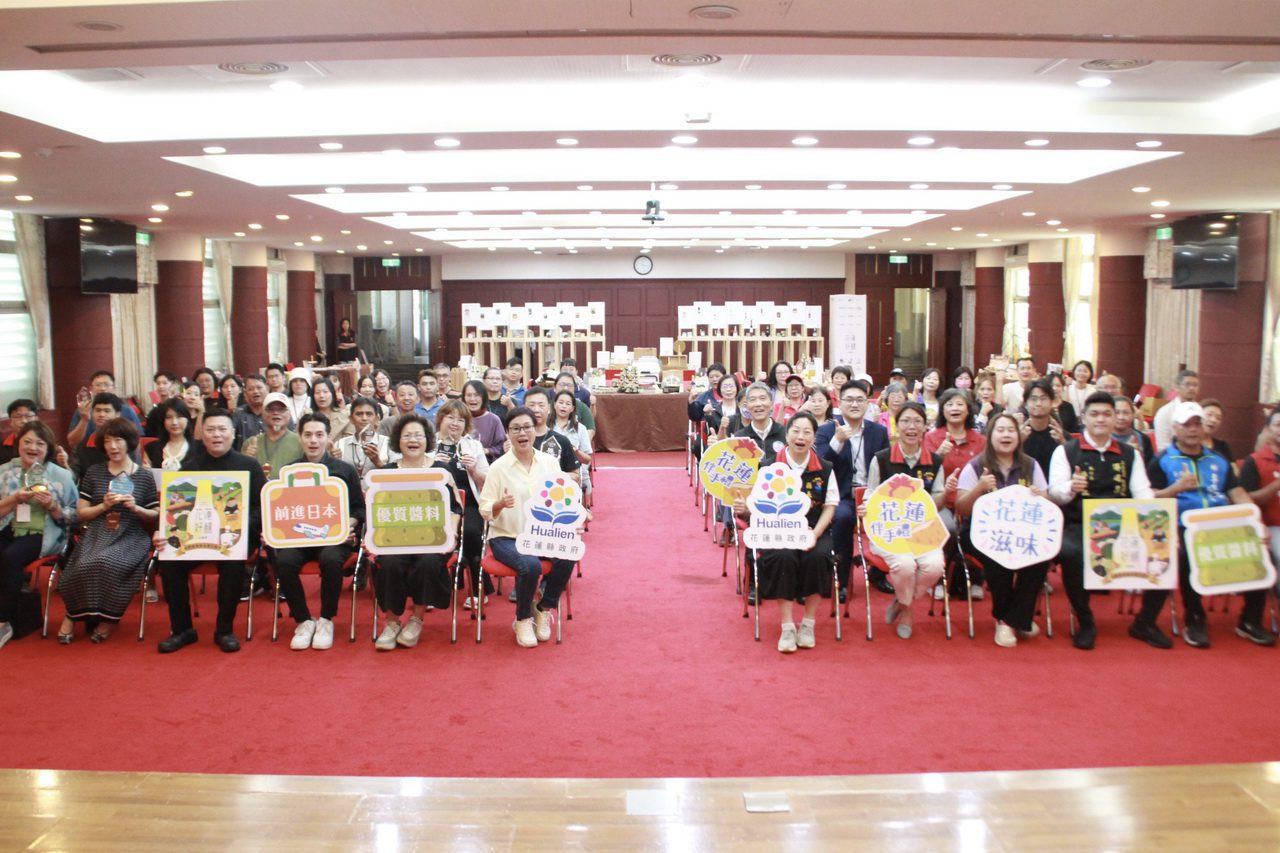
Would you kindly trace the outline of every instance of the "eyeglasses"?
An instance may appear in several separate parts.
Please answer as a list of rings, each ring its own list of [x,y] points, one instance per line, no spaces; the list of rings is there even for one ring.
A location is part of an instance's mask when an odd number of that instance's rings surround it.
[[[868,402],[867,398],[858,398],[844,397],[840,399],[842,404],[851,405],[864,405]]]
[[[510,433],[521,433],[533,431],[535,427],[531,425],[526,426],[516,426],[508,427],[507,432]]]

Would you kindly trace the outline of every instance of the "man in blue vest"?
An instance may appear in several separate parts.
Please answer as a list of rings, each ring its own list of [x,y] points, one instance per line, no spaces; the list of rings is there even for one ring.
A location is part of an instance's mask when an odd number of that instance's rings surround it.
[[[1191,510],[1253,502],[1248,492],[1238,482],[1229,460],[1204,445],[1203,409],[1198,402],[1183,400],[1170,404],[1173,441],[1147,464],[1148,476],[1158,498],[1173,497],[1177,499],[1179,519],[1179,581],[1185,621],[1183,636],[1188,645],[1197,648],[1208,648],[1210,644],[1205,625],[1206,617],[1201,595],[1190,584],[1190,567],[1182,515]],[[1268,590],[1259,589],[1244,594],[1244,606],[1235,631],[1238,635],[1259,645],[1275,646],[1276,638],[1260,626]],[[1143,605],[1132,630],[1151,631],[1169,592],[1161,591],[1145,595]]]

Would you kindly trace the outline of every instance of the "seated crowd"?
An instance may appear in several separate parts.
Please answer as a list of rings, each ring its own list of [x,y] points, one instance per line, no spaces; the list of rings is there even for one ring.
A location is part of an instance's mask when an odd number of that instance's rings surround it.
[[[1041,633],[1035,619],[1038,594],[1052,590],[1045,577],[1057,565],[1076,627],[1072,642],[1077,649],[1092,650],[1098,637],[1089,589],[1085,589],[1081,523],[1085,498],[1175,498],[1179,512],[1233,504],[1257,504],[1269,530],[1272,561],[1280,566],[1280,405],[1272,411],[1254,452],[1237,459],[1219,437],[1224,408],[1216,400],[1200,400],[1200,379],[1194,371],[1182,370],[1175,379],[1176,396],[1156,411],[1151,430],[1121,378],[1108,373],[1097,377],[1090,361],[1078,361],[1068,374],[1039,375],[1030,357],[1017,361],[1018,379],[1005,383],[995,374],[959,367],[947,388],[939,371],[930,367],[910,386],[904,372],[895,368],[877,394],[870,375],[854,376],[850,367],[833,367],[828,384],[810,386],[784,361],[751,379],[714,363],[707,368],[707,385],[689,392],[690,453],[696,460],[709,443],[727,437],[749,438],[763,449],[762,466],[784,460],[801,477],[812,506],[807,518],[816,544],[808,551],[764,551],[746,556],[749,597],[777,601],[781,625],[779,652],[815,646],[814,619],[820,598],[837,589],[841,603],[849,596],[851,565],[864,561],[869,586],[892,597],[884,617],[904,640],[912,637],[914,601],[923,596],[965,595],[966,570],[973,600],[990,596],[997,646],[1012,647]],[[1063,543],[1056,558],[1015,571],[971,547],[968,518],[979,496],[1018,483],[1061,506],[1064,517]],[[855,531],[866,506],[860,495],[900,472],[922,479],[950,536],[944,548],[916,556],[884,553]],[[1180,540],[1178,589],[1184,641],[1196,649],[1209,647],[1204,601],[1189,582],[1190,561]],[[1245,593],[1234,633],[1262,647],[1276,645],[1276,635],[1262,624],[1270,590]],[[1174,641],[1156,624],[1169,592],[1147,591],[1128,633],[1156,648],[1170,649]],[[748,517],[744,500],[722,509],[721,547],[737,543],[732,516]],[[799,627],[792,618],[795,603],[805,608]]]
[[[57,641],[70,645],[80,629],[95,643],[105,642],[140,588],[156,549],[164,545],[157,523],[161,510],[158,471],[244,471],[250,475],[246,527],[253,554],[250,560],[208,560],[218,575],[214,641],[224,653],[240,649],[234,628],[239,603],[266,590],[268,566],[295,626],[291,649],[330,649],[344,577],[355,574],[361,562],[354,559],[365,515],[364,476],[375,468],[439,468],[448,473],[463,562],[455,584],[471,583],[463,608],[478,608],[494,586],[480,566],[484,549],[514,574],[515,639],[524,648],[550,640],[552,616],[570,577],[571,561],[555,560],[544,578],[540,561],[516,551],[521,506],[541,476],[568,476],[581,484],[585,504],[590,506],[594,399],[567,358],[552,387],[526,386],[521,362],[513,358],[504,368],[455,389],[447,364],[421,370],[416,382],[393,382],[383,369],[362,377],[349,401],[339,383],[273,362],[263,374],[223,375],[202,367],[185,383],[167,371],[158,372],[144,406],[120,399],[111,372],[99,370],[80,391],[64,443],[58,441],[31,399],[13,400],[7,407],[12,432],[0,444],[0,648],[14,636],[14,611],[36,560],[61,555],[57,586],[64,608]],[[351,528],[347,541],[330,547],[270,549],[261,544],[260,491],[288,465],[303,461],[320,464],[347,485]],[[417,645],[426,612],[450,607],[455,591],[448,555],[368,555],[377,607],[386,619],[375,648],[386,651]],[[170,654],[198,640],[190,603],[191,562],[161,560],[158,571],[172,629],[158,650]],[[319,565],[319,610],[313,614],[300,575],[309,561]],[[147,586],[147,601],[159,601],[159,591]],[[352,582],[366,583],[363,571]]]

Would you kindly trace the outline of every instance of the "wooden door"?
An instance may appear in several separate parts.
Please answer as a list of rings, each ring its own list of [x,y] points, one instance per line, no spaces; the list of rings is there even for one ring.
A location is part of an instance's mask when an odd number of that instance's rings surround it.
[[[948,291],[942,288],[934,288],[929,295],[928,344],[927,364],[938,368],[942,373],[942,388],[948,387],[951,372],[956,365],[949,364],[947,343],[948,333]],[[955,337],[960,334],[957,327],[952,333]]]
[[[894,290],[890,287],[871,287],[861,290],[867,297],[867,369],[877,386],[883,385],[893,367],[895,340],[894,311]]]

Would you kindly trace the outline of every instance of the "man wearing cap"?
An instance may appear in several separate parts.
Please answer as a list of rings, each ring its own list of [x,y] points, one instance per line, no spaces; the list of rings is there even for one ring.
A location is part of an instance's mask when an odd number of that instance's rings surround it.
[[[243,451],[245,455],[257,459],[268,479],[275,479],[284,466],[302,460],[304,453],[298,435],[289,429],[289,400],[283,393],[273,392],[267,395],[264,406],[265,416],[265,431],[245,442]]]
[[[1065,590],[1079,625],[1072,642],[1076,649],[1091,650],[1096,642],[1096,628],[1089,601],[1090,593],[1084,586],[1083,566],[1082,501],[1086,498],[1120,499],[1125,498],[1149,499],[1154,496],[1147,474],[1135,449],[1114,439],[1115,404],[1112,396],[1103,392],[1094,392],[1084,401],[1084,432],[1054,450],[1051,457],[1048,496],[1062,507],[1065,521],[1059,558]],[[1159,631],[1140,636],[1131,629],[1131,635],[1162,648],[1171,647],[1172,642]]]
[[[1200,389],[1200,380],[1197,372],[1190,370],[1182,370],[1177,373],[1174,380],[1178,400],[1166,404],[1157,411],[1153,420],[1153,428],[1157,448],[1161,450],[1168,446],[1173,439],[1173,415],[1177,402],[1194,402],[1198,400]]]
[[[1248,492],[1237,480],[1229,460],[1204,444],[1204,409],[1195,401],[1180,401],[1164,407],[1172,410],[1170,418],[1174,440],[1147,464],[1148,476],[1158,498],[1173,497],[1177,499],[1179,520],[1179,581],[1185,622],[1183,636],[1188,645],[1197,648],[1208,648],[1210,644],[1205,625],[1206,618],[1202,597],[1190,584],[1190,564],[1182,516],[1190,510],[1253,502]],[[1236,630],[1238,635],[1259,645],[1270,646],[1276,643],[1275,637],[1261,626],[1268,589],[1258,589],[1243,594],[1244,604]],[[1153,625],[1169,593],[1163,590],[1144,594],[1143,606],[1130,633],[1158,631]]]

